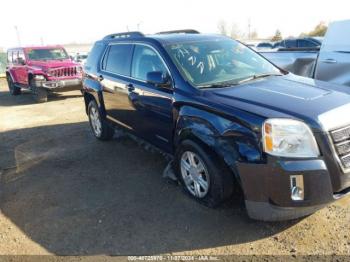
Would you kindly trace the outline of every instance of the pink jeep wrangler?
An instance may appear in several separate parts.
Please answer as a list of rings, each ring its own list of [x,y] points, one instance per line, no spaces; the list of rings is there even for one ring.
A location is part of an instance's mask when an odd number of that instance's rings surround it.
[[[10,93],[13,95],[19,95],[22,88],[31,90],[36,101],[39,102],[46,102],[47,100],[48,92],[52,91],[63,92],[63,91],[78,90],[81,88],[82,76],[82,69],[80,65],[72,61],[65,50],[62,46],[47,46],[45,47],[30,47],[9,49],[7,53],[8,59],[8,65],[6,70],[6,74]]]

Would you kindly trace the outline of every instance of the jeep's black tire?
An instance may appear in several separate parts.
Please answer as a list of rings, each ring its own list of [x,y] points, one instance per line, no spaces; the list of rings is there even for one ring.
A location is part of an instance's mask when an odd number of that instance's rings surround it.
[[[114,128],[110,126],[102,116],[95,100],[91,100],[89,103],[88,108],[88,113],[90,126],[93,133],[96,138],[103,141],[111,140],[113,138],[114,132]]]
[[[234,178],[232,173],[224,163],[213,153],[191,140],[185,140],[180,145],[175,154],[174,161],[174,166],[175,172],[185,191],[193,198],[199,202],[209,207],[216,207],[232,196],[235,185],[234,184]],[[200,190],[204,195],[200,197],[196,195],[194,183],[192,191],[192,185],[189,181],[188,176],[194,177],[195,175],[191,174],[187,169],[182,170],[182,166],[181,162],[185,159],[189,152],[193,153],[195,157],[192,158],[195,164],[197,157],[197,167],[200,166],[199,162],[202,162],[204,169],[207,173],[208,178],[206,180],[204,173],[194,171],[194,173],[200,176],[202,183],[197,180],[198,184],[203,185],[203,179],[208,185],[208,189],[204,191],[204,187],[200,187]],[[185,180],[183,173],[185,171],[185,176],[188,175]],[[187,166],[192,161],[186,162],[185,160]]]
[[[30,89],[31,89],[34,100],[38,103],[43,103],[48,101],[48,91],[44,88],[37,85],[34,79],[31,79],[30,82]]]
[[[21,88],[20,88],[14,84],[11,77],[9,76],[7,76],[7,81],[9,90],[11,95],[16,96],[16,95],[20,95],[21,93]]]

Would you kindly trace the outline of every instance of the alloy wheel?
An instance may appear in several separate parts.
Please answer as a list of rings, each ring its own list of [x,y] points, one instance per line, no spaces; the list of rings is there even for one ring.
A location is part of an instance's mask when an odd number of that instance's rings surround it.
[[[191,194],[198,198],[202,198],[206,196],[209,190],[210,181],[209,180],[209,174],[205,165],[201,158],[195,153],[190,151],[185,151],[181,157],[181,174],[185,185]]]
[[[102,126],[100,116],[98,111],[95,107],[91,107],[89,117],[90,117],[90,121],[91,125],[96,137],[100,137],[102,132]]]

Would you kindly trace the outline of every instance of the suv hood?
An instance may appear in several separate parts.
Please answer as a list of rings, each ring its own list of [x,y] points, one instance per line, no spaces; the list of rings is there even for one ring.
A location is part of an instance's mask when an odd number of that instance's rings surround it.
[[[29,65],[39,67],[45,69],[53,68],[66,67],[74,66],[78,66],[80,65],[68,59],[66,60],[56,60],[38,61],[30,61]]]
[[[240,108],[249,112],[266,117],[291,117],[301,119],[318,129],[320,125],[326,125],[320,122],[320,116],[330,112],[334,112],[338,108],[343,108],[348,104],[349,111],[347,115],[350,115],[350,101],[349,88],[311,79],[288,74],[284,76],[272,76],[251,81],[241,85],[225,88],[206,90],[209,92],[210,100],[218,102],[222,106]],[[343,121],[350,123],[346,117]]]

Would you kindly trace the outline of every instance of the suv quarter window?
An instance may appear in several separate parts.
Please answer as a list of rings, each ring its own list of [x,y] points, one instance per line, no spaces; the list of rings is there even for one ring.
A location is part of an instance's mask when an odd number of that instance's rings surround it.
[[[13,52],[12,51],[8,51],[7,58],[8,63],[12,63],[12,54]]]
[[[102,68],[104,70],[108,72],[125,76],[129,76],[130,74],[130,66],[133,48],[133,44],[111,44],[108,48],[108,49],[103,59]]]
[[[169,72],[168,71],[162,59],[158,53],[152,48],[146,45],[136,44],[135,46],[133,58],[132,63],[132,69],[131,76],[136,79],[144,81],[148,80],[147,79],[147,73],[152,72],[159,71],[165,73]]]

